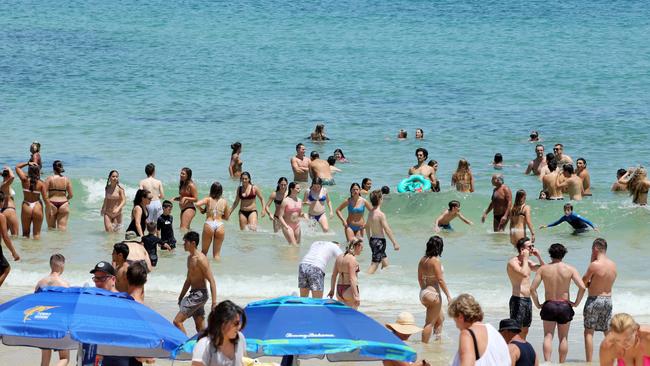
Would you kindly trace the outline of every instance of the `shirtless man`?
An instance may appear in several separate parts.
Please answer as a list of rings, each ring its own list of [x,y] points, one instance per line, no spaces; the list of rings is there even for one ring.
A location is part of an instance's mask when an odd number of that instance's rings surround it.
[[[332,171],[328,162],[320,158],[319,152],[312,151],[310,155],[311,160],[309,166],[309,172],[312,180],[316,178],[321,178],[323,185],[334,185],[335,183],[332,175]]]
[[[147,280],[147,269],[141,262],[137,262],[129,266],[126,272],[126,277],[128,285],[128,289],[127,291],[130,296],[134,298],[134,300],[140,303],[144,303],[144,286]]]
[[[460,212],[460,202],[456,200],[453,200],[448,203],[449,208],[444,210],[437,218],[434,223],[433,227],[435,232],[438,233],[443,229],[447,231],[454,231],[451,225],[451,221],[457,217],[461,219],[465,223],[468,225],[474,225],[471,221],[465,218]]]
[[[558,175],[556,179],[557,187],[564,191],[566,188],[566,192],[568,193],[571,200],[582,200],[583,190],[583,180],[579,176],[575,174],[573,166],[570,164],[564,164],[561,175]],[[563,180],[559,179],[563,175]]]
[[[375,273],[380,262],[382,269],[389,265],[386,253],[386,242],[385,235],[389,238],[393,244],[394,250],[397,251],[401,248],[394,237],[385,215],[381,210],[381,205],[383,201],[383,196],[380,190],[375,190],[370,193],[370,201],[373,207],[369,212],[366,224],[366,231],[368,238],[370,248],[372,252],[371,260],[371,264],[368,270],[369,275]]]
[[[592,245],[591,261],[582,279],[588,289],[588,296],[583,310],[584,322],[584,333],[586,360],[588,362],[592,362],[593,347],[593,336],[595,331],[600,331],[606,333],[609,331],[609,324],[612,314],[612,288],[617,276],[617,268],[615,263],[607,257],[607,243],[605,239],[601,238],[596,238]]]
[[[114,244],[114,248],[112,254],[112,259],[113,265],[116,271],[116,287],[117,291],[122,292],[128,292],[128,282],[126,276],[127,271],[130,264],[126,261],[129,255],[129,249],[128,245],[122,242]]]
[[[583,189],[583,196],[591,196],[592,194],[590,188],[590,174],[587,168],[587,164],[585,158],[578,158],[576,161],[576,175],[582,179]]]
[[[310,160],[305,154],[305,147],[302,143],[296,144],[296,155],[291,158],[291,165],[294,175],[294,181],[302,184],[305,188],[309,177],[310,169]]]
[[[621,183],[618,181],[626,174],[627,170],[622,168],[617,170],[617,179],[613,184],[611,188],[612,193],[613,192],[627,192],[628,190],[627,184]]]
[[[493,232],[501,232],[505,229],[509,216],[512,203],[512,193],[509,187],[504,184],[504,179],[502,174],[494,174],[492,177],[492,185],[495,187],[492,195],[491,202],[488,207],[484,212],[480,221],[484,223],[487,216],[490,211],[493,211]]]
[[[409,176],[412,175],[421,175],[430,180],[432,188],[436,185],[436,181],[437,181],[434,168],[427,164],[428,155],[428,151],[424,148],[421,147],[416,149],[415,155],[417,159],[417,164],[411,167],[408,172]]]
[[[197,249],[199,242],[199,234],[193,231],[190,231],[183,236],[184,246],[184,250],[189,253],[187,260],[187,276],[178,299],[180,310],[173,320],[175,326],[185,333],[187,333],[183,325],[184,321],[191,317],[194,319],[197,333],[200,333],[205,327],[205,313],[204,306],[208,299],[206,285],[206,281],[209,283],[211,295],[211,309],[214,309],[217,303],[217,298],[216,285],[208,259],[201,251]],[[189,289],[189,296],[184,297]]]
[[[542,189],[548,192],[547,199],[552,200],[564,200],[561,189],[557,187],[558,177],[561,173],[556,170],[556,162],[553,158],[553,160],[547,160],[547,165],[550,172],[542,177]]]
[[[557,164],[558,167],[561,167],[566,164],[570,164],[573,165],[573,161],[571,157],[569,155],[563,154],[563,145],[561,144],[556,144],[553,149],[553,150]]]
[[[541,266],[545,264],[539,252],[534,246],[530,238],[522,237],[516,244],[518,255],[511,258],[507,264],[507,274],[512,286],[512,294],[509,302],[510,318],[516,320],[521,328],[521,336],[525,341],[532,321],[532,302],[530,296],[530,279],[531,273],[538,270]],[[536,263],[530,260],[530,255],[537,257],[538,262]]]
[[[145,249],[140,237],[138,237],[136,233],[132,231],[127,231],[125,234],[125,240],[122,242],[127,245],[129,250],[128,254],[127,261],[130,264],[137,261],[142,261],[146,264],[148,271],[152,271],[153,267],[148,253]]]
[[[0,212],[0,287],[3,283],[7,277],[10,272],[11,268],[2,251],[2,243],[3,241],[11,253],[14,261],[20,260],[20,256],[14,247],[8,231],[7,222],[6,217]]]
[[[35,291],[43,287],[54,286],[65,287],[69,287],[69,283],[60,276],[64,273],[65,261],[65,257],[59,253],[51,255],[50,260],[50,265],[51,271],[49,275],[39,280],[35,287]],[[52,354],[52,349],[41,349],[41,366],[49,366]],[[68,350],[59,350],[59,362],[56,363],[56,366],[64,366],[68,365],[70,357]]]
[[[553,335],[557,325],[559,342],[559,362],[564,364],[568,351],[568,335],[571,321],[574,315],[573,307],[577,307],[580,303],[585,292],[586,288],[577,270],[562,261],[567,251],[564,245],[557,243],[550,246],[549,251],[551,262],[539,268],[531,286],[531,297],[536,307],[541,310],[540,315],[543,321],[544,336],[543,351],[545,363],[551,361]],[[545,291],[545,301],[542,306],[538,301],[537,289],[543,280]],[[570,302],[570,288],[571,280],[579,288],[575,302]]]
[[[145,167],[146,178],[140,181],[139,185],[139,189],[144,189],[150,192],[153,198],[147,206],[148,213],[147,220],[149,222],[156,222],[162,213],[162,206],[161,201],[164,197],[164,192],[162,182],[155,178],[155,165],[152,163],[148,163]]]
[[[544,152],[544,146],[541,144],[537,144],[535,148],[536,158],[530,161],[526,169],[525,174],[528,175],[532,173],[537,176],[541,176],[542,168],[546,166],[546,160]]]

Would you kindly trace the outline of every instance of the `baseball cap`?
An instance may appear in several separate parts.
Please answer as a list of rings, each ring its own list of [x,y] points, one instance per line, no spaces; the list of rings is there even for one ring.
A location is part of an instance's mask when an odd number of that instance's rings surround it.
[[[521,327],[518,321],[508,318],[510,319],[504,319],[500,321],[499,326],[499,332],[504,331],[511,331],[517,333],[521,332]]]
[[[109,274],[115,277],[116,273],[116,272],[114,268],[111,263],[105,261],[101,261],[90,271],[91,275],[98,271],[101,271]]]

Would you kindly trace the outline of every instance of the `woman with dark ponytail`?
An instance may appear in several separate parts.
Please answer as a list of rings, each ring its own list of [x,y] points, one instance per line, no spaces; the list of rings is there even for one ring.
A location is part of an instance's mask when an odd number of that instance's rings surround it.
[[[49,228],[53,229],[57,228],[63,231],[66,231],[70,208],[69,201],[73,196],[72,185],[69,179],[63,175],[64,169],[62,161],[56,159],[53,163],[53,175],[49,176],[45,181],[45,185],[49,204],[46,211],[46,220]]]

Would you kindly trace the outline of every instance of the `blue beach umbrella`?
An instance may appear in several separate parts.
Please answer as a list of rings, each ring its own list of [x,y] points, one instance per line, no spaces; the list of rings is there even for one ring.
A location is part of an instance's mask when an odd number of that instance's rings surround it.
[[[12,300],[0,305],[0,336],[4,345],[60,349],[77,349],[81,344],[96,345],[98,354],[116,356],[153,357],[159,358],[172,357],[175,352],[188,338],[166,319],[151,309],[135,301],[125,293],[116,293],[92,287],[46,287],[33,294],[26,295]]]
[[[248,354],[252,357],[294,355],[305,358],[326,356],[330,361],[366,361],[377,360],[416,361],[416,352],[405,344],[381,324],[362,313],[334,300],[305,298],[288,296],[269,300],[259,301],[248,304],[245,309],[247,323],[243,331],[246,338]]]

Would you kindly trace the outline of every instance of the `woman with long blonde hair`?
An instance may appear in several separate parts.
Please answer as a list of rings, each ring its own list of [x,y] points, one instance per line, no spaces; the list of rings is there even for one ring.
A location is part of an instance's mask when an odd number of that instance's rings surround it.
[[[455,187],[457,191],[462,192],[474,192],[474,178],[469,167],[471,166],[468,161],[464,159],[459,159],[457,170],[453,173],[451,183]]]
[[[635,169],[633,168],[628,170],[626,174],[619,179],[619,183],[627,185],[629,193],[632,197],[633,203],[641,205],[647,205],[647,198],[650,187],[650,181],[647,177],[647,170],[641,167]]]
[[[634,366],[641,365],[645,366],[650,365],[650,326],[638,324],[631,315],[624,313],[620,313],[613,316],[609,325],[609,332],[601,344],[600,349],[600,366],[611,366],[615,364],[618,366]]]

